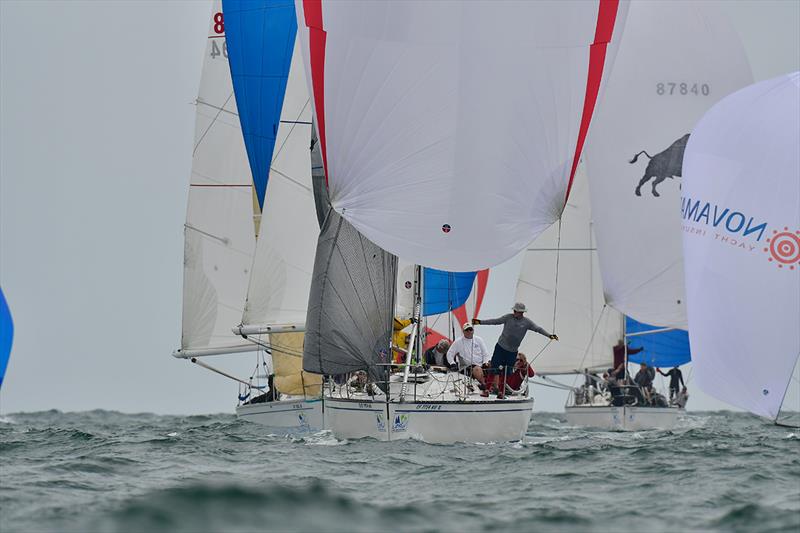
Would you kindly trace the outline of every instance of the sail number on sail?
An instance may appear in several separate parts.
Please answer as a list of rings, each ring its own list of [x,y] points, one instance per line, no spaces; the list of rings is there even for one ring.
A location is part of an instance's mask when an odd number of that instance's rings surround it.
[[[212,44],[209,54],[211,58],[216,59],[221,56],[226,59],[228,58],[227,42],[225,36],[224,16],[222,12],[215,12],[212,18],[213,22],[213,35],[209,35],[209,39],[223,39],[220,46],[216,40],[212,40]]]
[[[656,92],[659,96],[666,95],[690,95],[688,94],[707,96],[710,94],[710,86],[706,83],[699,84],[695,83],[690,86],[690,83],[680,82],[660,82],[656,84]]]

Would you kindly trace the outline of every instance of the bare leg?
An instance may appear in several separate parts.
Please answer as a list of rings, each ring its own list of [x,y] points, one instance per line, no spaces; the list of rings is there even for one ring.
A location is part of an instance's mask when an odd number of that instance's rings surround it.
[[[480,384],[485,385],[485,380],[483,371],[481,367],[479,366],[474,366],[472,370],[472,377],[477,380]]]

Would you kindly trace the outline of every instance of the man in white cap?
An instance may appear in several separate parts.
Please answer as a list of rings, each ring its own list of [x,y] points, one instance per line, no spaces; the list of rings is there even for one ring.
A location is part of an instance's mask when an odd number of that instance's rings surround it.
[[[463,336],[456,339],[447,351],[447,360],[450,365],[458,365],[458,370],[464,370],[468,373],[481,384],[485,386],[485,380],[483,371],[483,367],[488,365],[490,358],[488,350],[484,341],[479,337],[474,335],[474,329],[472,324],[468,322],[463,325]]]
[[[473,319],[473,323],[477,325],[505,325],[496,345],[491,360],[491,367],[495,369],[503,368],[500,372],[504,379],[498,385],[498,398],[504,398],[505,376],[512,371],[520,345],[528,330],[534,331],[553,340],[558,340],[557,336],[548,332],[523,315],[527,310],[525,304],[518,302],[512,307],[512,312],[495,319]]]

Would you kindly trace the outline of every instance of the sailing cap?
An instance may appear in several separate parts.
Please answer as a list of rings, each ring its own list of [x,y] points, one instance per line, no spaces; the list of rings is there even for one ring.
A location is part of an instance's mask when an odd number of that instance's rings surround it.
[[[512,309],[512,311],[526,313],[527,309],[524,303],[518,302],[516,303],[515,303]]]
[[[469,330],[473,330],[474,329],[472,323],[468,322],[467,322],[463,324],[463,331]]]

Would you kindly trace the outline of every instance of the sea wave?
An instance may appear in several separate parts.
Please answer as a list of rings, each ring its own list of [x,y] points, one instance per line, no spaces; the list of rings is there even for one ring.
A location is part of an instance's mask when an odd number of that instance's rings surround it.
[[[329,430],[298,436],[277,435],[227,414],[185,417],[95,411],[80,413],[47,412],[7,414],[13,423],[0,424],[0,458],[3,467],[0,488],[0,531],[298,531],[369,531],[389,529],[403,531],[483,531],[492,529],[585,531],[766,530],[797,530],[800,513],[800,456],[798,432],[776,427],[752,416],[733,413],[689,414],[676,430],[627,433],[589,430],[565,425],[558,414],[535,414],[523,441],[513,443],[434,445],[411,441],[385,443],[365,439],[339,440]]]

